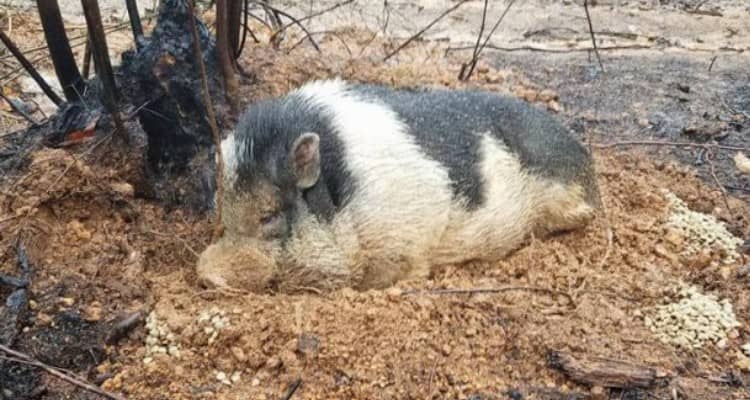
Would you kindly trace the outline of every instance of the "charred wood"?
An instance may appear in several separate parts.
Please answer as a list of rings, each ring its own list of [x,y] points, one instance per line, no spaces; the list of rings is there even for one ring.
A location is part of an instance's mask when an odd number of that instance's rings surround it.
[[[572,380],[578,383],[601,387],[626,389],[635,388],[649,388],[665,382],[669,379],[670,375],[666,372],[659,369],[646,366],[633,364],[617,360],[585,358],[577,358],[570,354],[557,351],[553,351],[548,354],[548,362],[549,366],[560,371]]]
[[[82,74],[84,79],[88,79],[89,75],[91,60],[92,56],[91,49],[91,41],[87,39],[85,46],[83,59],[83,63]]]
[[[119,108],[120,95],[115,82],[112,66],[109,57],[107,44],[97,0],[82,0],[82,5],[87,24],[92,53],[95,63],[95,68],[103,89],[102,92],[102,102],[111,116],[115,125],[116,130],[119,136],[127,141],[127,135],[119,114]]]
[[[44,92],[56,105],[60,106],[64,102],[54,91],[45,80],[41,76],[32,64],[4,32],[0,29],[0,39],[6,47],[8,49]]]
[[[63,90],[65,96],[68,101],[76,101],[84,91],[85,83],[79,72],[64,26],[57,0],[37,0],[38,9],[50,55],[59,81]]]
[[[234,53],[231,48],[230,32],[231,32],[229,15],[230,11],[230,3],[234,0],[216,0],[216,36],[217,58],[223,79],[225,95],[226,101],[235,109],[237,104],[237,98],[238,84],[235,72],[233,57]]]
[[[243,0],[228,0],[228,29],[230,53],[232,60],[238,58],[241,51],[241,36],[242,20]]]
[[[126,5],[128,13],[132,31],[133,32],[136,49],[140,49],[142,46],[143,36],[144,34],[138,9],[136,0],[126,0]]]

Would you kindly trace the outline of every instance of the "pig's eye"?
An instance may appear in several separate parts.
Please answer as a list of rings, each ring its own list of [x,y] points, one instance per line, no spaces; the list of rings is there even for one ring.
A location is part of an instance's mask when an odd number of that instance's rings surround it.
[[[263,225],[267,225],[272,224],[277,221],[280,215],[280,213],[276,211],[272,212],[270,212],[261,217],[260,222]]]

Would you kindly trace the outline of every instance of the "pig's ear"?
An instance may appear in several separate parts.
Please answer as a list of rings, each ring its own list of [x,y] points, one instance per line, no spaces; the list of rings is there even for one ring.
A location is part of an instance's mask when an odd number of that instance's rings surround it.
[[[306,189],[312,187],[318,180],[320,176],[320,161],[319,136],[314,133],[304,133],[298,138],[293,143],[290,156],[292,170],[295,177],[297,186],[301,189]]]

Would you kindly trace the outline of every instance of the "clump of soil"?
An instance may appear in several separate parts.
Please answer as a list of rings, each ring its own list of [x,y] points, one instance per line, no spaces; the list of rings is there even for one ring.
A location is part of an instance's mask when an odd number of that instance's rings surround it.
[[[631,361],[664,369],[672,375],[670,387],[647,388],[651,395],[667,399],[674,389],[687,398],[747,398],[748,391],[727,376],[746,380],[750,371],[740,372],[740,346],[749,341],[750,290],[736,274],[742,260],[719,264],[722,254],[709,251],[687,256],[667,235],[669,208],[661,189],[672,191],[692,209],[713,213],[722,221],[730,220],[721,192],[702,183],[692,171],[669,162],[650,160],[635,151],[594,150],[605,213],[587,228],[545,240],[532,240],[508,259],[493,265],[480,263],[436,270],[428,280],[403,282],[388,290],[359,292],[349,289],[334,292],[266,295],[209,291],[197,285],[194,270],[199,253],[207,247],[210,229],[206,218],[137,198],[119,167],[126,161],[107,158],[107,144],[84,153],[62,150],[36,151],[31,163],[0,192],[0,272],[13,274],[14,244],[20,236],[33,262],[31,334],[19,333],[18,343],[31,343],[31,335],[64,313],[82,314],[79,326],[95,326],[100,335],[84,336],[83,343],[96,344],[98,365],[64,365],[93,379],[99,377],[105,389],[125,394],[132,399],[277,399],[298,379],[302,382],[293,398],[348,399],[395,398],[566,398],[584,393],[646,396],[642,393],[587,387],[571,381],[547,367],[547,355],[551,350]],[[307,51],[288,57],[260,47],[251,50],[253,61],[247,69],[258,71],[258,84],[244,89],[243,102],[280,94],[311,78],[337,75],[398,85],[429,84],[456,86],[452,66],[435,75],[420,72],[425,62],[402,63],[397,69],[340,57],[336,64]],[[642,309],[662,304],[673,287],[683,281],[730,300],[741,325],[722,347],[711,345],[686,351],[660,341],[644,326]],[[140,309],[150,314],[148,327],[139,326],[117,345],[105,345],[100,337],[114,317]],[[484,66],[477,77],[467,84],[511,93],[520,80]],[[734,215],[750,211],[744,202],[728,198]],[[748,235],[748,226],[739,224],[735,234]],[[463,288],[464,292],[437,292],[447,288]],[[554,98],[537,96],[545,107]]]

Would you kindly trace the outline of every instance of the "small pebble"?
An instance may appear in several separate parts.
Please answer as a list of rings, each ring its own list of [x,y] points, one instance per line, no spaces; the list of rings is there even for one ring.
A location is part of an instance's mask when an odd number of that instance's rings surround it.
[[[60,303],[65,306],[68,307],[72,306],[75,303],[75,299],[70,297],[64,297],[59,299]]]

